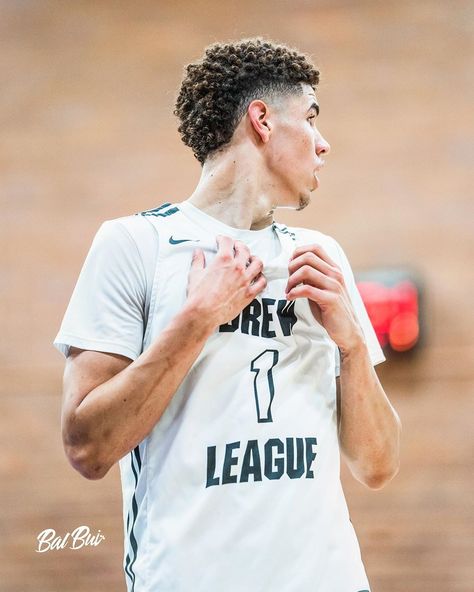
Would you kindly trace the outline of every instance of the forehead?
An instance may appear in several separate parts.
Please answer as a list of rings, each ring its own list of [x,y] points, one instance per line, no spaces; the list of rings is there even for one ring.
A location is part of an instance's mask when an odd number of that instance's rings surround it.
[[[304,112],[304,113],[312,107],[316,109],[319,113],[319,103],[316,97],[315,90],[311,86],[306,84],[302,84],[302,94],[294,94],[288,97],[287,98],[286,105],[287,109],[295,113],[299,113]]]
[[[301,84],[303,92],[303,96],[315,100],[316,98],[315,91],[310,85],[306,84]]]
[[[303,87],[303,91],[302,98],[304,103],[308,105],[308,107],[315,104],[319,107],[319,103],[316,97],[315,91],[311,86],[307,85],[302,85]]]

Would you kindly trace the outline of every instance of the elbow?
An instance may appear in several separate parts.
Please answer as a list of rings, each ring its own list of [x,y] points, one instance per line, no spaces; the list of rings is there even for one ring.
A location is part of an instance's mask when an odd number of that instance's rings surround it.
[[[104,461],[103,454],[99,455],[99,451],[104,452],[104,446],[97,443],[91,436],[90,431],[79,423],[74,415],[71,415],[62,419],[62,435],[63,447],[67,458],[71,466],[81,475],[89,480],[98,480],[103,478],[107,473],[110,467]]]
[[[391,473],[375,473],[364,479],[364,485],[370,489],[374,490],[381,489],[387,485],[395,476],[398,472],[398,470]]]
[[[390,470],[378,471],[365,476],[362,482],[367,487],[372,490],[379,490],[383,488],[398,474],[399,470],[399,462],[397,465]]]
[[[87,446],[72,446],[65,443],[65,452],[68,460],[72,467],[84,477],[89,480],[98,480],[103,478],[107,473],[110,467],[106,466],[105,463],[101,462],[91,448]]]
[[[402,427],[400,419],[395,412],[395,415],[397,426],[396,440],[391,453],[390,458],[385,460],[377,469],[372,471],[362,482],[370,489],[377,490],[384,488],[398,473],[400,468],[400,443]]]

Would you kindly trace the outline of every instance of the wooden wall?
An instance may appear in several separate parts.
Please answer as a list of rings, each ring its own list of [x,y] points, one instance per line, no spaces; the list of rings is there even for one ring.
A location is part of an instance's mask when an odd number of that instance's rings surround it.
[[[426,347],[410,360],[390,360],[376,369],[403,422],[402,469],[394,481],[381,491],[368,491],[343,470],[344,487],[374,592],[467,592],[473,590],[473,501],[472,490],[473,344],[472,289],[473,283],[472,138],[467,125],[472,114],[472,9],[467,1],[313,1],[304,0],[133,2],[0,1],[0,122],[2,229],[0,238],[2,337],[0,348],[0,497],[3,509],[0,518],[0,592],[77,592],[85,590],[125,590],[122,568],[121,494],[117,466],[100,482],[85,481],[67,463],[60,444],[59,419],[63,360],[52,344],[90,243],[101,222],[169,201],[180,201],[190,194],[199,176],[199,166],[179,139],[171,109],[184,65],[199,57],[204,46],[213,41],[260,34],[310,52],[322,71],[320,128],[333,147],[321,177],[321,186],[303,217],[283,210],[276,219],[294,225],[315,227],[339,239],[356,271],[370,266],[411,264],[426,282]],[[35,553],[37,533],[48,527],[63,533],[83,524],[102,531],[107,539],[96,548]]]

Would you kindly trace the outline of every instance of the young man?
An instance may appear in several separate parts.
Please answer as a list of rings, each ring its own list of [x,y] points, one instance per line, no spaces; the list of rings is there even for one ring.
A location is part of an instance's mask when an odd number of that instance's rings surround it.
[[[398,471],[400,422],[372,367],[385,359],[360,298],[347,257],[336,240],[314,229],[290,228],[272,220],[276,207],[305,208],[319,183],[317,175],[330,148],[315,125],[319,109],[315,91],[320,75],[305,55],[259,38],[209,46],[202,60],[187,67],[176,105],[182,138],[202,164],[202,176],[193,194],[182,203],[165,203],[149,211],[105,222],[94,239],[54,345],[66,355],[62,428],[65,451],[72,465],[88,479],[100,479],[119,461],[123,488],[125,539],[124,567],[129,592],[269,592],[359,592],[370,589],[340,483],[339,449],[355,477],[372,489],[383,487]]]

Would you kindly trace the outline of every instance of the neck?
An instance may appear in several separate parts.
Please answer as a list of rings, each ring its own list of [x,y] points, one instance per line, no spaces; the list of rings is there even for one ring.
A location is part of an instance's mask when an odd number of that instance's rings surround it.
[[[260,163],[247,155],[237,154],[238,150],[233,150],[232,153],[225,153],[208,161],[204,164],[200,180],[196,188],[187,201],[211,216],[234,228],[258,230],[270,225],[273,221],[273,213],[276,206],[265,186],[264,177],[259,168]]]

